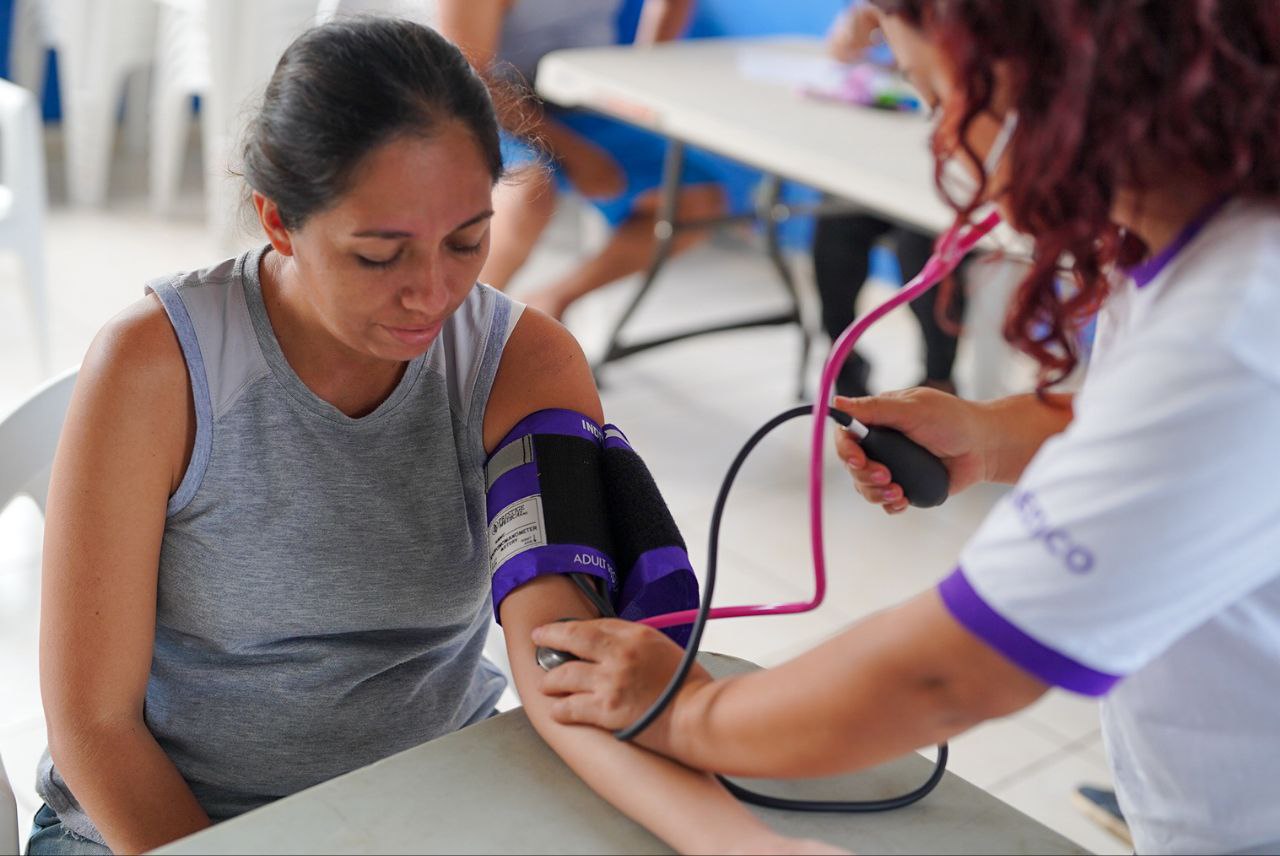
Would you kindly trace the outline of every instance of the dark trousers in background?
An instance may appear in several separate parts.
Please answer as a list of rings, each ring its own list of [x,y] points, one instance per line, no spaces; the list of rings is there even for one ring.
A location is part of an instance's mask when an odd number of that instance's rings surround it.
[[[815,275],[822,306],[822,324],[833,341],[855,318],[855,300],[868,275],[870,251],[877,241],[887,237],[892,244],[905,281],[916,275],[931,255],[934,236],[892,224],[868,214],[844,214],[820,217],[816,225],[813,246]],[[909,304],[922,329],[926,362],[923,381],[950,384],[958,338],[938,321],[937,304],[943,285],[939,285]],[[870,366],[855,350],[837,378],[837,392],[842,395],[865,395]],[[952,288],[945,316],[957,326],[965,311],[963,287]]]

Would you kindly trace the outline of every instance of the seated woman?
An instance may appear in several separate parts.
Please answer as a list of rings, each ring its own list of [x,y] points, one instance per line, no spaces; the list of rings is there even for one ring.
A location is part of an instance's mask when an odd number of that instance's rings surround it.
[[[44,573],[41,668],[50,744],[37,782],[44,801],[29,844],[29,853],[141,852],[488,717],[503,687],[503,677],[481,657],[491,616],[483,469],[487,452],[528,413],[559,406],[601,420],[600,403],[582,354],[563,328],[475,281],[488,250],[492,187],[502,172],[497,126],[485,87],[459,51],[432,30],[407,22],[371,19],[330,24],[304,34],[284,53],[246,138],[243,170],[269,244],[213,267],[155,280],[144,298],[106,325],[85,358],[57,455],[50,494]],[[500,605],[515,676],[535,728],[591,786],[678,850],[793,849],[738,805],[714,780],[591,729],[554,724],[542,695],[528,689],[538,676],[530,628],[557,618],[596,614],[567,577],[542,576],[511,593]]]
[[[573,301],[606,284],[647,269],[655,248],[654,230],[666,143],[663,138],[634,126],[597,115],[545,106],[529,93],[541,57],[555,49],[612,45],[616,40],[616,23],[623,0],[438,0],[441,31],[457,43],[503,93],[498,106],[508,167],[523,167],[513,181],[504,183],[495,194],[492,252],[480,278],[502,291],[524,263],[554,214],[558,190],[575,190],[591,201],[613,228],[608,240],[597,253],[528,297],[529,304],[558,319]],[[727,208],[723,192],[711,171],[691,159],[685,166],[685,183],[678,197],[678,219],[688,221],[719,215]],[[643,46],[675,38],[685,29],[694,0],[645,0],[635,41]],[[705,231],[688,231],[678,234],[672,250],[681,252],[705,237]]]

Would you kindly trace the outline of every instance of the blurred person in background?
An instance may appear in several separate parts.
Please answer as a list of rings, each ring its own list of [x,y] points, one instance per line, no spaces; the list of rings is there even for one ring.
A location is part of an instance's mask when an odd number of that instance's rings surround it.
[[[811,250],[824,330],[834,340],[854,321],[856,300],[870,272],[870,258],[874,247],[883,240],[896,255],[903,279],[910,279],[924,266],[932,250],[934,236],[920,230],[890,222],[872,213],[856,212],[818,216]],[[925,366],[919,385],[955,393],[952,373],[957,351],[957,339],[965,303],[959,270],[950,279],[909,304],[919,323],[924,341]],[[873,6],[857,1],[840,14],[828,32],[827,45],[830,56],[844,63],[869,61],[887,64],[893,61],[892,53],[880,34],[878,14]],[[856,349],[845,363],[835,381],[838,394],[850,397],[867,396],[871,365]]]
[[[514,176],[495,188],[492,250],[480,279],[502,291],[524,263],[553,216],[559,192],[574,191],[586,198],[607,220],[612,231],[603,247],[554,281],[522,297],[532,306],[559,320],[571,302],[604,285],[647,269],[655,247],[654,226],[666,146],[665,139],[624,122],[542,103],[532,92],[539,60],[554,49],[608,46],[617,42],[617,20],[624,0],[439,0],[440,32],[459,45],[494,87],[503,136],[503,156]],[[687,27],[695,0],[646,0],[634,43],[642,47],[678,38]],[[682,222],[715,216],[725,212],[725,195],[710,172],[687,160],[677,214]],[[679,253],[705,238],[705,231],[678,234],[673,249]]]

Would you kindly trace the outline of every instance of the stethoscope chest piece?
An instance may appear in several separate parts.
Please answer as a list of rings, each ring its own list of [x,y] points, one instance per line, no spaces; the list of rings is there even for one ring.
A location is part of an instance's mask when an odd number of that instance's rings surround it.
[[[535,651],[535,657],[538,664],[544,671],[549,671],[567,662],[580,659],[571,653],[543,646],[538,646]],[[567,617],[556,621],[573,621],[578,619]]]

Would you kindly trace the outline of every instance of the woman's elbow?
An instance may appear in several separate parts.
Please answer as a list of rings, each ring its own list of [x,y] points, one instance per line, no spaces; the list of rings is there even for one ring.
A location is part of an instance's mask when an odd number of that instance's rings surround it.
[[[60,769],[72,768],[89,759],[109,751],[111,747],[136,735],[139,729],[145,727],[140,714],[120,713],[77,702],[46,703],[47,742],[51,758]]]

